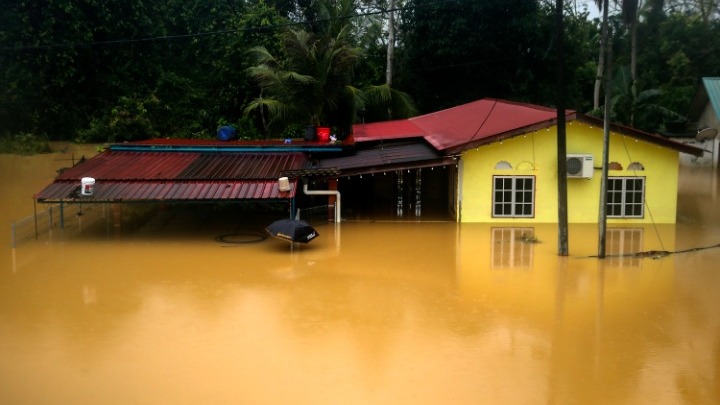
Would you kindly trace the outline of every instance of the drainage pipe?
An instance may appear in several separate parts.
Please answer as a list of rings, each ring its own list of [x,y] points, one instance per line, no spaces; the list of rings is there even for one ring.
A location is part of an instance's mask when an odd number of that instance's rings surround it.
[[[332,195],[336,196],[335,207],[335,223],[337,224],[341,222],[341,214],[340,216],[341,208],[341,195],[339,191],[335,190],[308,190],[308,184],[304,182],[303,191],[306,195],[325,195],[329,196]]]

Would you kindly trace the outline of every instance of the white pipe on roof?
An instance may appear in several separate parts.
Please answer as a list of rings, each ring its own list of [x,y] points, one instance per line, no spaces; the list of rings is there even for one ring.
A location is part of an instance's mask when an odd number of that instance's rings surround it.
[[[335,223],[337,224],[341,222],[341,214],[340,216],[341,208],[341,196],[339,191],[335,190],[308,190],[308,184],[304,182],[303,192],[307,195],[336,195],[335,212]]]

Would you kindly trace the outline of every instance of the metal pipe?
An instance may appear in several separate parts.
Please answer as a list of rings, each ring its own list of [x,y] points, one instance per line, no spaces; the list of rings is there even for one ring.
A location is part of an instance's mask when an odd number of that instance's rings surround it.
[[[337,224],[341,222],[341,196],[339,191],[335,190],[308,190],[308,184],[304,182],[303,191],[306,195],[324,195],[328,196],[332,195],[336,196],[335,211],[335,223]]]

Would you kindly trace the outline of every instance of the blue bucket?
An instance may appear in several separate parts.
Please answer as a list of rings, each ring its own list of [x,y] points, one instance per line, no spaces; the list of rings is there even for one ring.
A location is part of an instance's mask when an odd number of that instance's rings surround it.
[[[217,134],[217,138],[222,141],[228,141],[234,139],[236,135],[236,131],[234,127],[227,125],[229,126],[223,126],[218,129]]]

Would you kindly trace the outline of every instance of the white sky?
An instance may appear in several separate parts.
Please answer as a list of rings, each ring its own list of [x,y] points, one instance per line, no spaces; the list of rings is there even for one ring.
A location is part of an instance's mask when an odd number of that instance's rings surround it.
[[[597,7],[594,0],[576,0],[577,2],[577,6],[578,10],[582,10],[582,6],[587,6],[587,8],[590,14],[589,13],[588,19],[592,20],[593,18],[597,18],[601,17]]]

